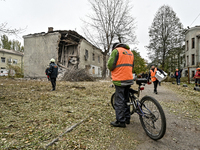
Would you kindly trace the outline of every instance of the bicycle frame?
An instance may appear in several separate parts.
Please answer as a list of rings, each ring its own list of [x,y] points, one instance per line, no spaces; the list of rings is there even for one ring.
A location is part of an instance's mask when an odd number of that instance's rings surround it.
[[[140,104],[139,95],[140,97],[140,91],[145,89],[144,88],[144,87],[141,88],[142,85],[144,86],[144,84],[143,84],[139,84],[137,93],[137,97],[134,96],[134,93],[131,93],[132,103],[130,102],[127,103],[127,105],[133,105],[135,111],[138,115],[145,116],[145,114],[142,110],[139,104]],[[144,106],[150,113],[151,114],[152,114],[150,110],[144,105]],[[136,110],[140,109],[139,110],[139,111]]]

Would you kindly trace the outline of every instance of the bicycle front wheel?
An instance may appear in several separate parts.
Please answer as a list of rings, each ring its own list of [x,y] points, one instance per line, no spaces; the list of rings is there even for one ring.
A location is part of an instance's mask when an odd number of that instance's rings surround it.
[[[162,138],[164,135],[166,131],[166,120],[164,112],[161,106],[157,100],[152,97],[148,96],[146,96],[142,98],[140,102],[141,102],[141,106],[140,104],[141,110],[140,121],[142,125],[142,126],[146,133],[150,138],[154,140],[158,140]]]

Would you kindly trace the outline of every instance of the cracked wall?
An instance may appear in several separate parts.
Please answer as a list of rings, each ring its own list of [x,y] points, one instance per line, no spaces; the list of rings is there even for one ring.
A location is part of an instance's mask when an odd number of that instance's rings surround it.
[[[58,32],[54,32],[52,33],[48,33],[32,34],[24,36],[23,35],[24,41],[24,76],[27,77],[46,77],[45,72],[46,69],[49,64],[51,58],[55,58],[57,62],[58,54],[58,52],[61,34]]]

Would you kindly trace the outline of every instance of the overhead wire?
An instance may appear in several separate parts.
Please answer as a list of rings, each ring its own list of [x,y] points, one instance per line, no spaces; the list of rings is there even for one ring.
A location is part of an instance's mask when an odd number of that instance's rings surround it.
[[[194,20],[191,24],[190,26],[192,26],[192,25],[200,15],[200,12],[199,14]]]

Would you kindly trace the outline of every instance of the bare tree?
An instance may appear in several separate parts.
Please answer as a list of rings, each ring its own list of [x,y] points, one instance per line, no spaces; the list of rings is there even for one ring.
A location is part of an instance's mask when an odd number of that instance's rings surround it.
[[[13,35],[18,36],[18,34],[22,33],[26,30],[24,29],[19,28],[19,29],[8,27],[8,24],[6,23],[1,23],[0,26],[0,35],[6,34],[9,35]]]
[[[155,62],[160,62],[161,59],[161,62],[162,67],[164,70],[166,63],[166,58],[172,51],[182,47],[183,45],[184,38],[183,37],[183,26],[179,19],[176,15],[172,8],[166,5],[161,6],[156,14],[152,24],[150,28],[149,29],[149,33],[150,41],[148,47],[149,55],[152,61]]]
[[[109,53],[111,49],[111,45],[115,42],[119,42],[124,43],[129,42],[129,44],[133,44],[136,42],[135,29],[135,25],[134,18],[131,16],[130,11],[132,8],[130,4],[129,0],[89,0],[92,9],[92,13],[88,16],[89,20],[90,21],[84,21],[85,24],[84,31],[86,38],[92,43],[99,48],[102,49],[103,59],[103,69],[102,73],[103,77],[106,77],[106,64],[108,53]]]

